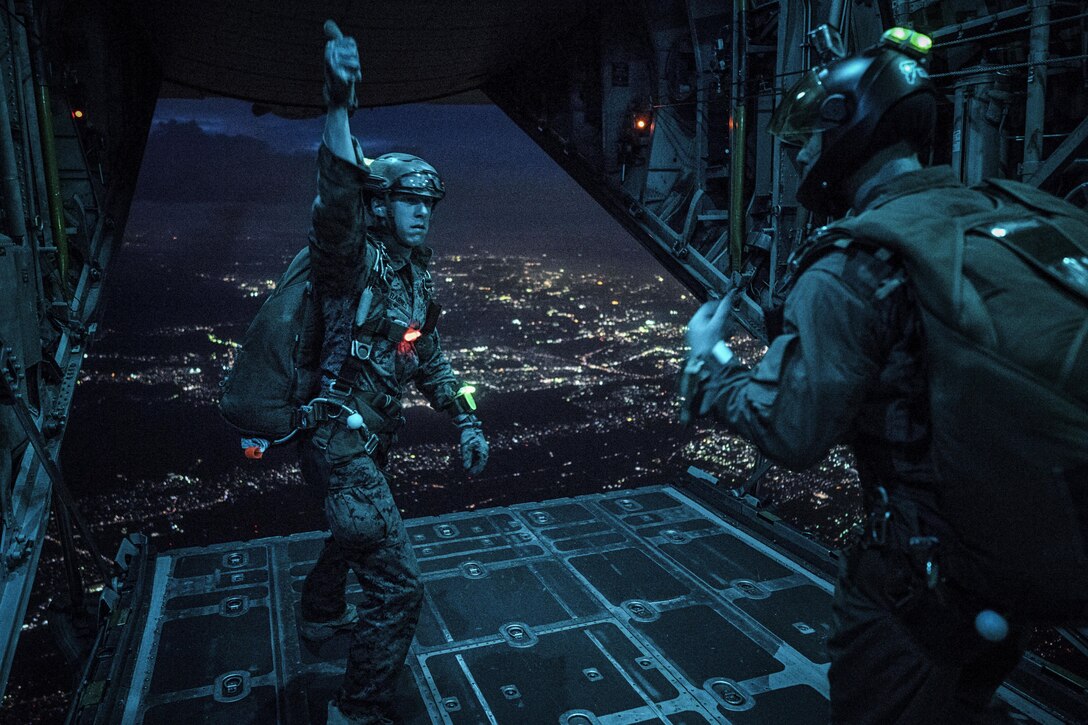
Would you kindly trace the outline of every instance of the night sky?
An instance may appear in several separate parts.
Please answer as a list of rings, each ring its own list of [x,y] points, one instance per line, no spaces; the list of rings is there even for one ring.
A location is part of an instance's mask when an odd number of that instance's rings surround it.
[[[434,165],[443,177],[448,192],[436,215],[429,241],[439,254],[470,251],[517,255],[583,253],[593,256],[623,255],[629,262],[644,263],[652,259],[639,245],[494,105],[417,104],[357,111],[351,125],[369,157],[393,150],[418,154]],[[297,232],[302,243],[309,228],[309,208],[315,192],[315,158],[325,119],[289,120],[270,115],[254,116],[247,102],[224,99],[164,99],[159,101],[127,233],[160,235],[167,229],[177,234],[183,251],[186,238],[210,237],[222,240],[271,232]]]

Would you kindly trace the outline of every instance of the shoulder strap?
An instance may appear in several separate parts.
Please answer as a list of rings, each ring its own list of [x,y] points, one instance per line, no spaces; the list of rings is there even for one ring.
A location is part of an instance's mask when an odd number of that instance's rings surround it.
[[[849,227],[837,224],[819,228],[805,245],[799,248],[788,264],[789,277],[783,282],[792,286],[798,276],[827,254],[835,250],[845,251],[854,248],[861,248],[872,252],[881,261],[886,261],[891,258],[892,252],[875,240],[854,234]]]
[[[1049,215],[1069,217],[1076,220],[1082,224],[1088,224],[1088,213],[1068,202],[1028,184],[1007,179],[988,178],[974,188],[992,195],[996,194],[1037,211],[1045,213]]]
[[[831,226],[825,226],[820,228],[801,245],[792,252],[788,261],[786,271],[780,283],[772,293],[770,306],[764,310],[764,322],[768,337],[768,342],[773,341],[783,331],[785,301],[793,289],[800,275],[826,255],[836,250],[845,251],[855,247],[872,251],[879,261],[886,262],[891,258],[892,253],[878,244],[871,241],[854,237],[847,230]]]
[[[375,242],[368,237],[365,239],[363,247],[364,259],[357,281],[357,288],[362,291],[377,278],[384,278],[384,272],[382,269],[382,260]]]

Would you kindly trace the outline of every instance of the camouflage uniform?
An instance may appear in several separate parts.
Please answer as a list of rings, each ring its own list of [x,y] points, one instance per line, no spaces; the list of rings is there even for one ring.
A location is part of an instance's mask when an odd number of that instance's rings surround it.
[[[435,408],[457,415],[454,403],[456,379],[440,347],[437,330],[410,344],[362,334],[355,323],[361,293],[369,286],[373,294],[366,322],[387,318],[421,327],[433,290],[427,266],[432,250],[420,247],[400,269],[394,269],[377,238],[366,234],[362,189],[368,173],[361,167],[342,160],[322,144],[318,158],[318,196],[313,205],[313,227],[310,239],[312,275],[322,308],[325,330],[322,352],[323,394],[334,398],[333,385],[352,350],[353,338],[370,354],[357,380],[346,381],[352,388],[343,404],[361,413],[368,429],[378,436],[378,446],[371,456],[364,450],[365,438],[336,419],[322,423],[303,452],[303,472],[308,481],[326,490],[325,509],[331,534],[302,591],[302,618],[315,622],[333,620],[344,611],[347,568],[355,572],[365,597],[358,607],[360,620],[353,633],[344,681],[337,699],[341,711],[354,718],[375,717],[391,703],[392,682],[405,659],[416,627],[423,591],[418,566],[382,468],[404,418],[399,413],[403,387],[411,380]],[[362,156],[355,142],[357,159]]]

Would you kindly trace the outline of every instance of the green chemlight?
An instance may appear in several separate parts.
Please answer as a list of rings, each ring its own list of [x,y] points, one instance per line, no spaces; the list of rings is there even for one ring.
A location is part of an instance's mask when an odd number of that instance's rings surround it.
[[[903,45],[909,45],[914,52],[925,54],[932,48],[933,42],[930,37],[908,28],[900,27],[894,27],[884,32],[882,36],[882,42],[896,46],[905,51]]]
[[[932,40],[928,36],[918,33],[913,33],[911,39],[911,44],[920,50],[927,51],[932,47]]]
[[[477,391],[475,387],[471,385],[463,385],[458,391],[457,395],[463,397],[468,408],[472,411],[476,410],[476,404],[472,395]]]

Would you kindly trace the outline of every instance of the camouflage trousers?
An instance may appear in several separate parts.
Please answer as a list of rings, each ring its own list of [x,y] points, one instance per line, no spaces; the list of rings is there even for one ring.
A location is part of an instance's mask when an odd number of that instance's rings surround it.
[[[345,675],[337,700],[340,710],[349,717],[374,718],[391,706],[395,679],[405,661],[415,630],[424,593],[418,565],[384,474],[372,457],[362,456],[335,467],[329,467],[321,452],[304,443],[303,474],[312,485],[327,481],[325,512],[331,533],[314,567],[305,580],[302,595],[302,616],[309,621],[327,621],[339,617],[344,611],[347,570],[353,570],[362,589],[363,600],[357,605],[359,621],[351,635]]]

